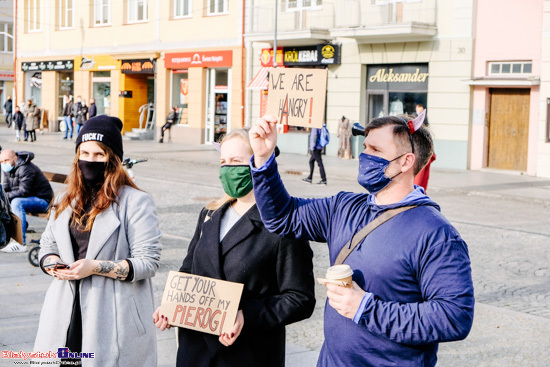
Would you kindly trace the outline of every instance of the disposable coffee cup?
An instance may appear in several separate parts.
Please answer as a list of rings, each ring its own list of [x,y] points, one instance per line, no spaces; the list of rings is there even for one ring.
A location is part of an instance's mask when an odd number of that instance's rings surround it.
[[[343,264],[341,265],[336,265],[331,267],[327,269],[325,278],[328,280],[338,282],[342,282],[344,287],[352,287],[352,279],[353,271],[349,265]]]

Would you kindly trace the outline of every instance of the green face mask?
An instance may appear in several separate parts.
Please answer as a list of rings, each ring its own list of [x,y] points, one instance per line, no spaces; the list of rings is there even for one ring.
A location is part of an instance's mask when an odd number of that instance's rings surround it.
[[[220,175],[219,177],[223,188],[226,194],[233,198],[240,198],[248,194],[253,189],[250,167],[247,165],[225,165],[220,167]]]

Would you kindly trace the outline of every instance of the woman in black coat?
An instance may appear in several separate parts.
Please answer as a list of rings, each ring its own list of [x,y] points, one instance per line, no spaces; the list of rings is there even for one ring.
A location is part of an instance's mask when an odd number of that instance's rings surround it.
[[[221,161],[220,178],[227,196],[206,206],[200,214],[195,233],[180,271],[245,284],[236,321],[231,333],[217,336],[182,328],[178,329],[179,343],[176,366],[208,367],[229,366],[266,367],[285,366],[285,325],[308,318],[312,313],[315,305],[312,254],[308,241],[284,239],[267,231],[262,222],[255,201],[248,163],[252,154],[247,132],[243,130],[234,130],[224,138],[221,144]],[[160,315],[158,308],[153,317],[157,327],[163,330],[169,326],[165,315]]]

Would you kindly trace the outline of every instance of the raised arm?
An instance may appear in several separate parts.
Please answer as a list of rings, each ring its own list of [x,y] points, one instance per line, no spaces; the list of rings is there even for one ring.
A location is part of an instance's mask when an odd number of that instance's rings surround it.
[[[299,238],[313,240],[320,242],[326,242],[329,236],[329,228],[332,198],[318,199],[306,199],[291,197],[286,190],[281,180],[274,157],[274,151],[277,141],[277,135],[274,117],[266,116],[257,123],[250,131],[250,139],[254,154],[250,162],[256,200],[262,219],[267,229],[288,238]]]

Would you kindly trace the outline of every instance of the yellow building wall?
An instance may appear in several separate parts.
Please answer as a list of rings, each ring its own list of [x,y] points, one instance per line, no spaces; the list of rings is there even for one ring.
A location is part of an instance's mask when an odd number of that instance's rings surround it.
[[[42,74],[42,106],[38,106],[46,109],[48,124],[48,131],[56,131],[57,127],[57,100],[58,96],[57,79],[57,73],[53,71],[43,71]],[[49,91],[46,94],[45,91]]]
[[[130,131],[134,128],[139,128],[139,109],[142,105],[147,103],[147,75],[142,75],[120,74],[119,77],[119,91],[132,91],[132,98],[118,98],[118,117],[123,121],[123,133]]]

